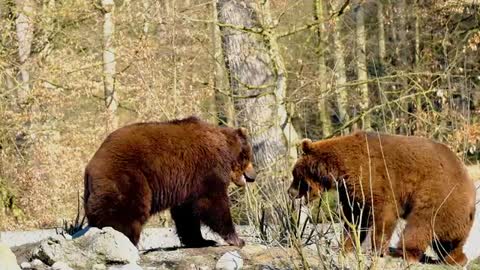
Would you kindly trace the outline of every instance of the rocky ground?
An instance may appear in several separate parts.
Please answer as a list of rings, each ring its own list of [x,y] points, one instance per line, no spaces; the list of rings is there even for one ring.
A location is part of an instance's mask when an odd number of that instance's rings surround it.
[[[53,235],[42,241],[33,243],[26,243],[11,248],[16,257],[17,262],[23,269],[46,270],[91,269],[104,270],[129,269],[133,270],[174,269],[285,269],[359,269],[371,267],[378,269],[453,269],[442,265],[408,265],[402,260],[390,258],[373,258],[367,255],[356,257],[352,253],[348,256],[341,256],[336,251],[334,242],[329,247],[324,243],[306,247],[301,250],[294,248],[288,248],[272,245],[263,245],[255,236],[255,230],[250,227],[237,227],[241,237],[247,241],[247,245],[241,249],[228,246],[217,236],[205,229],[204,236],[219,241],[219,246],[204,248],[181,248],[173,229],[165,228],[148,228],[144,231],[138,250],[130,243],[126,237],[110,228],[101,230],[94,228],[82,237],[73,240],[60,234]],[[479,269],[474,265],[470,265],[469,269]],[[10,234],[10,241],[15,238]]]
[[[126,270],[181,269],[303,269],[435,269],[454,269],[443,265],[432,265],[418,264],[409,266],[402,260],[390,258],[376,258],[368,255],[368,243],[364,246],[367,255],[357,257],[353,254],[346,256],[340,255],[336,246],[337,235],[331,231],[327,234],[328,241],[317,241],[316,245],[312,245],[299,249],[294,247],[286,248],[274,243],[264,244],[260,240],[254,227],[238,227],[239,235],[248,242],[244,248],[228,247],[219,237],[208,230],[204,230],[205,238],[218,241],[219,246],[204,248],[181,248],[173,228],[146,228],[142,234],[138,249],[133,246],[124,235],[110,228],[98,229],[93,227],[84,236],[74,239],[56,230],[42,230],[26,232],[0,232],[0,270],[16,270],[20,269],[43,270],[93,269],[100,270],[111,270],[122,269]],[[475,223],[464,250],[471,262],[466,269],[480,269],[480,262],[477,258],[480,254],[480,209],[476,213]],[[402,227],[400,223],[398,229],[391,242],[392,247],[398,240],[398,230]],[[316,228],[323,231],[333,226],[323,227]],[[480,198],[480,187],[477,191],[477,198]],[[7,266],[9,260],[11,265]]]

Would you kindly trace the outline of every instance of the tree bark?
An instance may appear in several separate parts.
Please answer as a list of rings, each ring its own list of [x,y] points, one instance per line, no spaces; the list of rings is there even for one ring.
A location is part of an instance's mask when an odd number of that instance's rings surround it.
[[[233,122],[235,117],[235,113],[232,98],[232,92],[228,85],[228,80],[225,68],[225,60],[222,48],[222,42],[220,29],[218,25],[218,21],[217,0],[212,0],[213,18],[214,24],[212,24],[212,42],[214,61],[214,92],[217,121],[221,124],[225,124],[229,126],[233,126]]]
[[[103,39],[103,61],[104,91],[104,95],[108,118],[107,121],[107,130],[111,130],[118,127],[118,118],[116,114],[118,106],[118,102],[115,87],[115,75],[116,63],[115,58],[114,35],[114,10],[115,6],[113,0],[102,0],[102,5],[104,12]]]
[[[322,0],[314,0],[314,17],[318,24],[317,32],[318,38],[317,50],[318,52],[318,77],[319,99],[318,103],[320,118],[322,125],[322,134],[324,137],[329,136],[332,132],[332,125],[330,116],[330,112],[328,103],[327,90],[327,72],[325,60],[325,55],[327,40],[327,34],[325,30],[325,26],[323,22],[324,18],[324,8]]]
[[[420,24],[421,20],[420,7],[419,5],[421,0],[415,0],[415,9],[414,7],[415,13],[415,64],[416,66],[419,64],[420,58]]]
[[[297,157],[296,144],[299,140],[298,134],[295,129],[291,121],[291,110],[289,110],[286,98],[287,90],[287,71],[279,47],[274,27],[275,27],[272,17],[270,7],[270,0],[266,0],[260,3],[262,3],[260,7],[263,15],[263,29],[268,31],[263,31],[263,36],[265,44],[269,49],[269,55],[272,61],[274,74],[276,79],[276,85],[273,93],[275,97],[278,114],[278,118],[284,139],[286,143],[288,158],[291,161],[295,161]]]
[[[385,61],[386,54],[385,39],[385,33],[384,24],[385,26],[384,19],[383,8],[383,4],[381,0],[380,0],[376,2],[377,6],[377,13],[378,33],[378,48],[379,60],[381,65],[384,65]]]
[[[219,0],[217,5],[219,21],[222,26],[223,44],[226,62],[229,72],[230,86],[234,95],[234,105],[237,113],[236,124],[247,127],[250,132],[256,163],[260,170],[273,165],[277,162],[295,158],[296,153],[294,145],[289,144],[289,139],[296,138],[296,133],[289,120],[285,106],[286,75],[272,27],[261,31],[256,11],[253,7],[253,1],[231,0]],[[265,13],[268,21],[269,14]],[[264,6],[264,10],[269,6]]]
[[[19,67],[19,72],[17,78],[18,82],[17,95],[17,105],[20,107],[27,105],[30,92],[30,71],[29,71],[31,63],[30,58],[31,50],[33,39],[33,27],[34,3],[30,0],[17,0],[15,1],[18,13],[15,23],[16,25],[16,32],[18,43]]]
[[[419,4],[420,0],[415,0],[415,36],[415,65],[414,69],[417,70],[420,68],[420,36],[420,19],[421,21],[420,9]],[[420,95],[415,98],[415,103],[416,113],[419,114],[422,112],[422,98]],[[416,121],[415,126],[416,124],[417,130],[420,121]]]
[[[6,93],[13,93],[15,86],[15,73],[13,67],[5,65],[0,70],[1,73],[0,77],[1,83],[0,87],[4,87]],[[12,8],[11,4],[5,1],[0,3],[0,33],[10,33],[14,27],[14,23],[8,18],[8,14]],[[4,48],[10,50],[8,44],[11,43],[11,35],[2,35],[0,38],[0,46]],[[16,97],[14,98],[10,98],[11,102],[16,102]],[[6,95],[11,97],[11,94]],[[11,105],[15,106],[14,104]]]
[[[360,92],[361,97],[360,106],[362,113],[369,109],[369,93],[367,81],[368,80],[366,60],[366,35],[364,23],[364,8],[361,3],[355,7],[356,31],[356,62],[357,76],[360,84],[358,88]],[[369,114],[362,116],[362,128],[367,130],[371,128],[371,118]]]
[[[348,89],[345,85],[347,81],[346,74],[346,67],[344,57],[344,52],[345,50],[343,42],[343,15],[336,18],[333,31],[334,47],[335,71],[337,101],[337,103],[339,114],[339,120],[341,125],[345,124],[349,120],[348,109]],[[336,6],[336,11],[343,3],[343,1],[337,1]],[[344,131],[348,132],[348,129]]]
[[[408,63],[407,56],[408,51],[407,36],[406,34],[407,30],[407,18],[409,11],[408,13],[407,7],[406,0],[400,0],[396,3],[398,3],[398,13],[397,13],[399,17],[399,29],[398,33],[399,37],[399,51],[398,49],[399,54],[398,56],[401,62],[401,66],[402,68],[406,68]]]
[[[147,36],[150,30],[150,20],[151,20],[150,16],[149,11],[152,7],[152,3],[151,3],[147,0],[142,0],[143,12],[143,14],[142,14],[144,22],[143,23],[143,33],[145,37]]]

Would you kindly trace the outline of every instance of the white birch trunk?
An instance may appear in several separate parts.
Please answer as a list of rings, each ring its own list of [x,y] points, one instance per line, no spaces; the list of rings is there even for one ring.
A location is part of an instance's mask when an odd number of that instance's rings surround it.
[[[28,98],[30,94],[30,57],[33,38],[33,26],[34,4],[31,0],[17,0],[15,1],[18,13],[15,23],[16,27],[16,32],[18,43],[19,67],[19,72],[17,78],[18,82],[17,95],[17,103],[21,108],[28,103]]]
[[[335,70],[336,85],[337,103],[339,112],[340,122],[342,125],[349,120],[348,109],[348,89],[345,85],[347,81],[346,74],[346,67],[344,57],[344,52],[345,50],[343,42],[343,16],[341,16],[336,18],[335,24],[334,34],[333,32],[334,46]],[[343,4],[343,1],[337,1],[336,10]],[[346,131],[348,134],[348,129]]]
[[[114,10],[115,6],[113,0],[102,0],[102,6],[104,10],[103,40],[103,60],[104,94],[108,117],[107,128],[109,130],[115,129],[118,125],[118,118],[116,114],[118,106],[118,102],[115,87],[115,76],[116,70],[114,39]]]
[[[415,65],[417,65],[419,64],[420,56],[420,27],[421,17],[419,4],[420,0],[416,0],[415,3],[415,9],[414,7],[415,13]]]
[[[356,30],[356,66],[358,79],[360,83],[358,89],[360,92],[361,97],[360,106],[362,113],[366,111],[369,107],[369,93],[367,81],[368,77],[367,73],[366,56],[366,35],[364,23],[364,8],[360,2],[355,8]],[[370,115],[364,115],[362,118],[362,129],[370,130],[371,124]]]
[[[378,31],[378,50],[379,58],[381,65],[383,65],[385,60],[386,55],[385,38],[385,31],[384,26],[385,24],[384,21],[383,4],[380,0],[376,2],[377,6],[377,11]]]
[[[318,54],[318,76],[319,98],[318,103],[320,118],[322,125],[322,134],[324,137],[329,136],[332,132],[332,125],[330,116],[330,112],[328,104],[327,91],[327,73],[325,59],[325,55],[327,40],[327,34],[325,30],[325,26],[323,22],[324,18],[324,12],[323,1],[319,0],[314,0],[314,16],[317,22],[319,22],[317,31],[318,35],[318,42],[317,46]]]
[[[401,67],[404,68],[407,66],[407,56],[408,48],[406,30],[407,32],[407,17],[409,14],[407,5],[406,0],[398,0],[398,5],[399,25],[399,29],[398,33],[399,37],[399,55],[398,55],[401,62]]]
[[[223,123],[229,126],[233,126],[233,121],[235,117],[234,107],[232,101],[232,92],[228,85],[225,67],[225,60],[222,47],[222,42],[220,29],[217,23],[218,21],[217,0],[212,0],[212,14],[214,23],[212,25],[212,43],[214,59],[214,90],[216,113],[217,122]]]

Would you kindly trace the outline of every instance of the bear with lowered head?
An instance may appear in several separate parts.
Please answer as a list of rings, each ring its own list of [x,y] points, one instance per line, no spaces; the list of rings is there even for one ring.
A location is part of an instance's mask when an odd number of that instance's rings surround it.
[[[102,144],[86,167],[84,181],[85,186],[84,205],[89,225],[100,228],[110,226],[126,235],[134,245],[138,244],[142,227],[151,215],[163,210],[170,209],[171,215],[176,227],[176,231],[183,245],[190,247],[199,247],[215,245],[214,241],[203,239],[201,232],[201,224],[205,224],[218,234],[230,245],[243,246],[245,242],[237,236],[230,213],[227,187],[232,182],[241,187],[255,179],[255,171],[252,165],[253,154],[245,129],[214,126],[195,117],[190,117],[185,119],[162,122],[140,123],[125,126],[111,133]]]
[[[368,230],[372,231],[372,246],[383,255],[401,256],[412,262],[421,261],[428,246],[432,247],[444,263],[465,265],[468,261],[462,249],[472,225],[475,211],[475,189],[463,163],[446,145],[422,137],[392,135],[364,132],[360,131],[350,135],[314,142],[307,139],[302,141],[303,156],[298,159],[293,170],[293,181],[288,191],[292,197],[299,198],[305,196],[311,200],[327,190],[337,189],[344,223],[345,240],[343,248],[348,252],[355,248],[352,239],[351,229],[353,224],[359,234],[361,243],[365,240]],[[389,248],[389,243],[399,218],[406,220],[406,225],[398,245],[392,252]]]

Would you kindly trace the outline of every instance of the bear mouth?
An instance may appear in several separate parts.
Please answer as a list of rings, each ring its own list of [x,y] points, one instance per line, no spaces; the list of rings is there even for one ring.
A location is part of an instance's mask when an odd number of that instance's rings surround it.
[[[249,175],[245,173],[244,173],[237,179],[233,181],[238,187],[242,187],[246,185],[247,182],[254,182],[255,180],[255,178],[249,177]]]
[[[246,182],[246,177],[243,175],[242,175],[238,178],[233,180],[233,181],[236,186],[241,187],[245,186],[247,181]]]
[[[243,177],[246,181],[247,182],[254,182],[255,180],[255,178],[253,177],[248,177],[250,176],[246,173],[245,173],[242,175]]]

